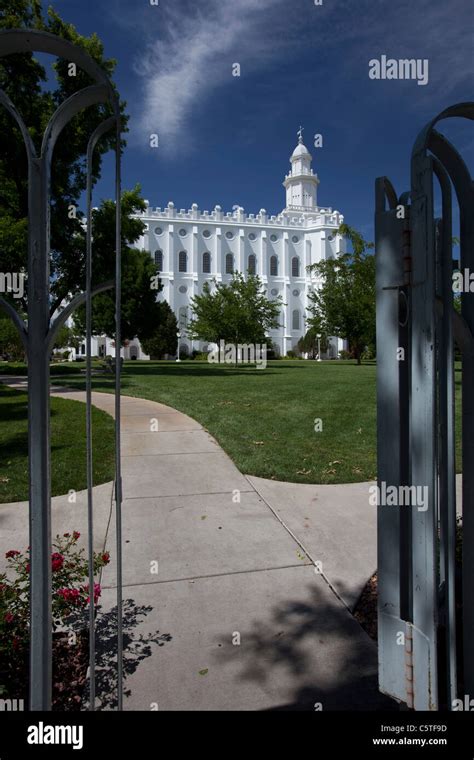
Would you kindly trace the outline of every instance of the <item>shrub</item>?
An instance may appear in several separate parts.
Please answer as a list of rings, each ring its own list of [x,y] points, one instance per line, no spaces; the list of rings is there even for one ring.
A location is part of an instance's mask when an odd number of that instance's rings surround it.
[[[345,350],[341,350],[339,353],[339,358],[342,360],[348,360],[352,358],[353,358],[350,352],[349,352]]]
[[[15,661],[27,652],[29,639],[29,617],[30,558],[28,549],[23,553],[16,550],[9,550],[6,554],[8,565],[7,573],[0,574],[0,648],[3,660],[11,663],[11,667],[15,667]],[[71,534],[66,533],[62,536],[57,535],[53,543],[52,564],[52,603],[53,631],[63,625],[70,616],[89,606],[88,562],[84,549],[78,549],[77,544],[80,534],[75,531]],[[109,561],[109,553],[99,553],[93,557],[94,577]],[[94,583],[94,599],[97,603],[101,593],[100,584]]]
[[[275,360],[280,358],[280,353],[279,349],[277,345],[271,341],[267,341],[267,360]]]
[[[372,346],[368,346],[361,355],[361,359],[366,360],[373,360],[376,358],[374,349]]]

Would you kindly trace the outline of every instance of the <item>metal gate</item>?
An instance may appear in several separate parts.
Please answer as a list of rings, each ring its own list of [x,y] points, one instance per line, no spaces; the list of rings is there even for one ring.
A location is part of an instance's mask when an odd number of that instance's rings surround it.
[[[421,131],[414,145],[411,161],[411,190],[398,198],[388,178],[376,179],[377,379],[378,523],[378,588],[379,684],[381,691],[417,710],[451,709],[460,692],[459,677],[463,683],[462,692],[474,696],[474,464],[474,291],[461,293],[461,315],[453,308],[452,207],[452,186],[455,192],[460,215],[460,270],[474,272],[474,186],[462,157],[434,127],[441,119],[459,117],[474,120],[474,103],[461,103],[444,110]],[[462,351],[462,520],[463,526],[462,595],[456,577],[456,504],[454,340]],[[434,218],[434,181],[439,183],[442,201],[441,218]],[[462,637],[456,630],[456,610],[462,606]]]
[[[52,685],[51,550],[50,427],[50,357],[58,331],[78,306],[86,304],[87,388],[86,422],[87,426],[88,549],[89,554],[90,598],[90,709],[95,707],[95,625],[93,559],[93,529],[91,403],[91,305],[93,294],[116,287],[116,346],[120,346],[121,283],[121,123],[119,99],[106,73],[84,50],[63,39],[48,33],[32,30],[9,30],[0,32],[0,57],[21,53],[48,53],[74,64],[89,75],[94,84],[76,92],[59,106],[49,122],[43,136],[41,150],[38,154],[28,131],[28,127],[5,92],[0,90],[0,103],[13,118],[22,135],[28,161],[28,312],[27,325],[8,300],[0,298],[0,307],[10,316],[22,339],[28,360],[30,565],[30,710],[50,710]],[[87,153],[87,242],[86,279],[84,292],[75,295],[64,310],[52,321],[50,315],[50,180],[55,145],[65,126],[82,110],[96,104],[109,104],[113,116],[102,123],[90,137]],[[92,158],[97,143],[109,130],[115,130],[116,177],[115,188],[116,215],[115,252],[116,256],[115,279],[92,289],[92,238],[91,234]],[[117,532],[117,594],[118,630],[117,648],[118,666],[118,708],[122,707],[122,606],[121,537],[120,390],[120,363],[117,359],[115,378],[115,416],[116,470],[115,497]]]

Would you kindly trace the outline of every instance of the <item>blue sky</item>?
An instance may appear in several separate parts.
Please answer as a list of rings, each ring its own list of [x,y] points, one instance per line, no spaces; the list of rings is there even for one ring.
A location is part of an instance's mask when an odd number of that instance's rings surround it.
[[[226,212],[237,203],[253,214],[263,207],[271,214],[280,212],[285,204],[283,182],[300,123],[304,126],[305,142],[313,155],[313,167],[320,179],[318,202],[343,212],[347,221],[373,240],[373,189],[376,176],[389,175],[399,193],[408,188],[410,151],[417,133],[435,114],[453,103],[472,99],[474,48],[474,5],[471,0],[327,0],[317,7],[312,0],[160,0],[156,7],[147,0],[52,0],[53,7],[83,34],[97,33],[104,43],[106,55],[118,59],[115,79],[122,97],[127,101],[131,127],[123,166],[125,187],[140,183],[145,197],[154,206],[165,206],[169,200],[186,210],[195,201],[201,209],[212,209],[219,203]],[[384,54],[389,58],[417,58],[429,60],[429,83],[424,87],[413,81],[379,81],[368,78],[369,61]],[[443,123],[443,132],[454,141],[472,169],[474,150],[472,123],[455,120]],[[106,162],[95,200],[112,195],[112,160]],[[324,148],[312,148],[314,133],[323,134]],[[148,146],[151,132],[159,135],[159,149]],[[241,77],[232,77],[232,63],[240,63]]]

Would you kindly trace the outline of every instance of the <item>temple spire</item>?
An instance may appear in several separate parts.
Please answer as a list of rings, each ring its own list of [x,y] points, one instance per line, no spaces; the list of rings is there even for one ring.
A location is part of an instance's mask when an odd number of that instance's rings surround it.
[[[314,212],[317,208],[317,187],[319,183],[319,179],[313,171],[311,167],[312,157],[307,148],[303,142],[303,128],[301,125],[297,131],[298,143],[290,157],[291,169],[290,173],[285,177],[284,186],[286,189],[286,210],[291,211],[308,212]]]

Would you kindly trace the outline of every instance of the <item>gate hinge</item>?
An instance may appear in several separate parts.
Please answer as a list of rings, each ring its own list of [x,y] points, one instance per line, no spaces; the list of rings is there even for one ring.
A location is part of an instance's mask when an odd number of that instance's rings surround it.
[[[404,285],[408,287],[411,283],[412,269],[411,244],[411,232],[409,228],[404,228],[402,235],[402,245],[403,267],[403,271]]]
[[[406,694],[406,701],[407,707],[413,709],[414,707],[414,691],[413,668],[413,637],[411,624],[407,622],[406,624],[405,643],[405,672]]]

